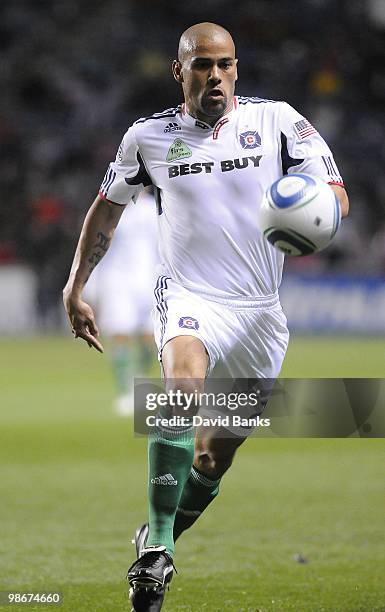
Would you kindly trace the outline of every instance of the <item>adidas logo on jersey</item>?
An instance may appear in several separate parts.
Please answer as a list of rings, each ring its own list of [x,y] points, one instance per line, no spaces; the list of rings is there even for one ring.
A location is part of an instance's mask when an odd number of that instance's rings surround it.
[[[177,482],[172,475],[171,473],[164,475],[156,477],[151,479],[151,484],[170,485],[174,485],[175,487],[178,483]]]
[[[170,122],[166,127],[164,130],[164,133],[167,133],[176,131],[181,130],[181,126],[174,122]]]

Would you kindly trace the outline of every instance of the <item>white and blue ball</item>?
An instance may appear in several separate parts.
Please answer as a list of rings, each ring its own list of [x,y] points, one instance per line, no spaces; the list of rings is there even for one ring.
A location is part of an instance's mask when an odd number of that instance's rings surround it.
[[[341,211],[339,201],[331,187],[326,183],[317,177],[301,173],[295,173],[282,177],[272,184],[265,194],[260,208],[260,227],[266,239],[275,247],[286,254],[293,256],[304,256],[322,250],[329,244],[337,232],[341,219]]]

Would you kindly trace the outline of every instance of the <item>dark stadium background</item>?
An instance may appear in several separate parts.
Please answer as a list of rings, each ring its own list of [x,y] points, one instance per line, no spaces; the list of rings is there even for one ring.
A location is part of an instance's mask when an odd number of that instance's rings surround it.
[[[302,272],[324,272],[369,275],[385,273],[385,147],[385,9],[382,0],[344,0],[252,1],[212,0],[206,3],[139,0],[82,2],[57,0],[51,2],[21,0],[0,3],[1,96],[0,101],[0,178],[2,203],[0,211],[0,266],[26,265],[38,273],[37,295],[39,319],[49,327],[65,279],[82,218],[101,181],[108,161],[114,156],[122,135],[134,119],[180,103],[182,94],[170,74],[170,60],[175,56],[178,34],[190,24],[203,19],[218,21],[234,34],[239,60],[238,94],[286,100],[312,120],[330,144],[349,191],[352,211],[335,244],[321,256],[288,262],[287,267]],[[1,321],[0,331],[11,331],[9,321]]]
[[[308,117],[330,144],[348,189],[352,209],[333,243],[323,254],[286,261],[282,294],[292,338],[283,373],[289,377],[385,377],[385,5],[383,0],[208,0],[204,2],[153,0],[65,1],[11,0],[0,2],[0,479],[1,493],[0,589],[61,589],[66,612],[126,611],[124,571],[133,558],[129,543],[133,530],[146,514],[146,440],[133,438],[131,421],[122,422],[112,413],[113,386],[107,358],[72,340],[60,300],[82,221],[126,129],[134,119],[179,104],[182,95],[169,71],[180,33],[194,22],[215,21],[228,28],[234,36],[239,60],[238,94],[286,100]],[[164,612],[243,611],[365,612],[385,609],[382,506],[383,454],[379,441],[358,436],[377,437],[372,417],[348,440],[251,439],[242,448],[215,507],[178,546],[177,566],[179,573],[167,600]]]

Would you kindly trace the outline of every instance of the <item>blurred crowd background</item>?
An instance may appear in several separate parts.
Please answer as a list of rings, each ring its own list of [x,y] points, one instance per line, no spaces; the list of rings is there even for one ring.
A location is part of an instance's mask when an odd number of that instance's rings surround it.
[[[385,276],[385,2],[381,0],[211,0],[204,2],[161,0],[49,0],[10,0],[0,3],[0,176],[1,196],[0,219],[0,266],[23,264],[35,269],[38,280],[36,300],[42,318],[59,302],[84,214],[97,192],[108,162],[114,157],[123,133],[134,119],[179,104],[182,93],[170,74],[170,62],[176,55],[179,35],[186,27],[200,21],[215,21],[230,29],[236,42],[239,61],[238,94],[286,100],[311,120],[331,146],[348,189],[352,210],[334,245],[323,254],[287,262],[287,267],[304,271]]]

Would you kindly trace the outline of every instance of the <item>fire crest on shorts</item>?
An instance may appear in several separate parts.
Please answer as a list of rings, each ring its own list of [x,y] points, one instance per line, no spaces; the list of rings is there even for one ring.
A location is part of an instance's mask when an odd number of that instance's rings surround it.
[[[198,320],[192,317],[188,316],[184,316],[179,319],[179,327],[183,328],[199,330],[199,325]]]

